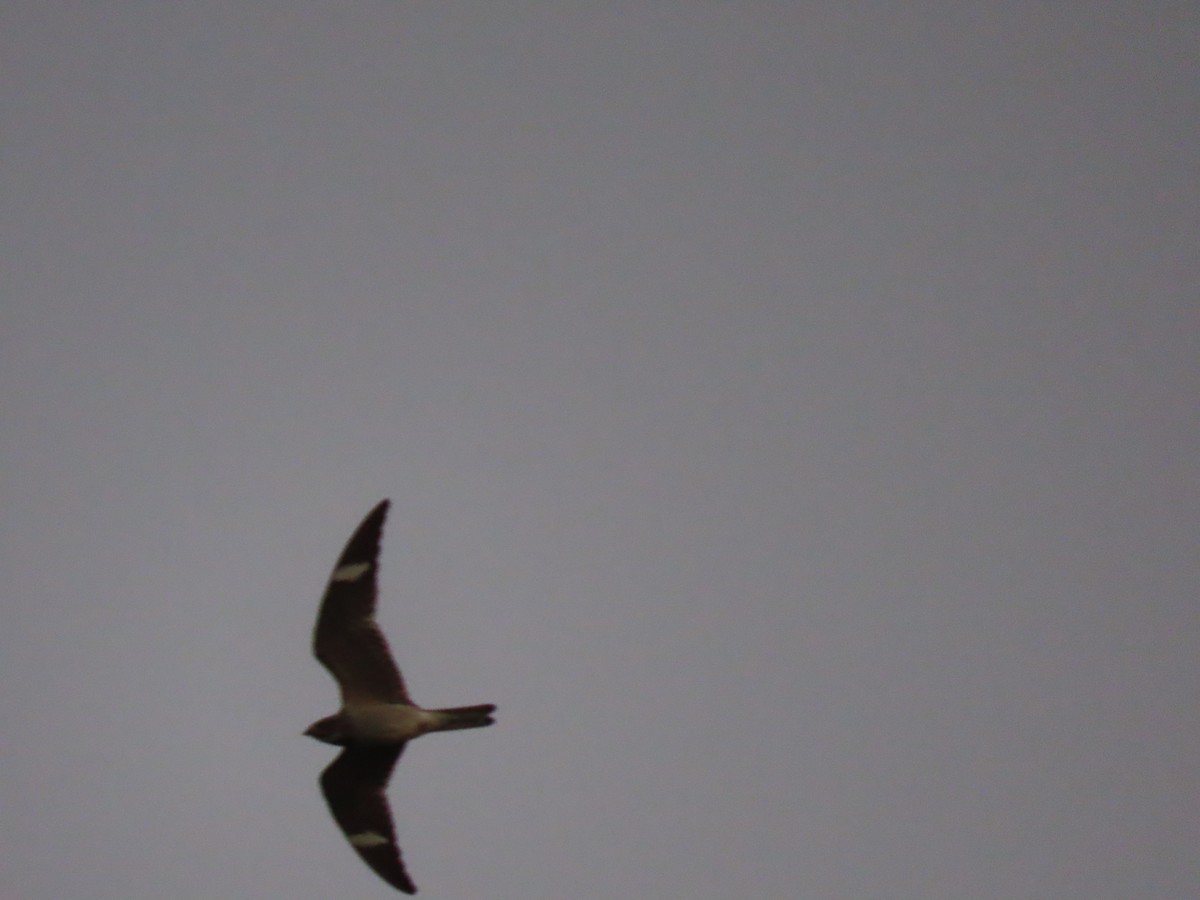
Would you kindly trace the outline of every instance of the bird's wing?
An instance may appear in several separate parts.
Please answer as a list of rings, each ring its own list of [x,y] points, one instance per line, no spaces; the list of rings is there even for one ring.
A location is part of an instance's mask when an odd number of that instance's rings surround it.
[[[396,840],[393,823],[384,791],[391,772],[405,746],[401,744],[387,747],[347,747],[320,775],[321,789],[333,817],[353,848],[373,871],[394,887],[407,894],[416,894],[416,888],[406,872]]]
[[[391,655],[386,641],[375,620],[378,559],[381,533],[390,502],[385,499],[369,513],[351,537],[334,567],[319,612],[314,633],[314,654],[339,683],[344,706],[378,703],[411,703],[401,675]]]

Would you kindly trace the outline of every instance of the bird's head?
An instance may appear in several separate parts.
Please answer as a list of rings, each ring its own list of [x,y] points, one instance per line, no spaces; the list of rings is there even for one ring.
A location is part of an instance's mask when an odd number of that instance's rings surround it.
[[[326,743],[340,746],[345,745],[348,736],[345,722],[342,714],[338,713],[321,719],[309,726],[303,734]]]

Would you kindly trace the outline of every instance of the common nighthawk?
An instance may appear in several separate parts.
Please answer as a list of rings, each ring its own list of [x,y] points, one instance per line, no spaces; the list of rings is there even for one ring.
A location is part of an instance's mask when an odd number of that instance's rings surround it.
[[[340,687],[342,706],[337,714],[316,721],[304,734],[344,749],[320,776],[321,789],[335,821],[358,854],[383,879],[402,892],[413,895],[417,889],[406,872],[396,840],[385,791],[390,774],[407,741],[428,732],[474,728],[492,725],[492,704],[426,711],[412,702],[375,619],[379,544],[390,501],[384,500],[369,513],[351,537],[333,569],[320,609],[314,633],[314,655],[332,674]]]

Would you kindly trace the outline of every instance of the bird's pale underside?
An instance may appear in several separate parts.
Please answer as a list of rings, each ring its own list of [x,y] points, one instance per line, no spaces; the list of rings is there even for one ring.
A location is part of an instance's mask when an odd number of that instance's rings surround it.
[[[403,893],[414,894],[417,889],[405,870],[385,792],[392,771],[407,741],[429,732],[476,728],[492,724],[493,704],[426,711],[412,702],[375,617],[378,560],[381,534],[390,501],[384,500],[367,515],[350,539],[334,567],[319,612],[314,634],[314,654],[338,682],[342,701],[341,710],[311,725],[305,734],[344,749],[319,777],[322,791],[334,819],[353,848],[379,876]]]

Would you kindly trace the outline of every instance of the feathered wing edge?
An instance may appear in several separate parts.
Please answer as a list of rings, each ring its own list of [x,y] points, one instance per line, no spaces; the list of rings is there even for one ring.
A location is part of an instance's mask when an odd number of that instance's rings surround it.
[[[387,799],[384,792],[391,773],[405,746],[401,744],[389,747],[347,747],[320,775],[320,786],[333,817],[353,848],[372,870],[391,885],[406,894],[415,894],[417,889],[406,871],[396,839],[394,827]]]

